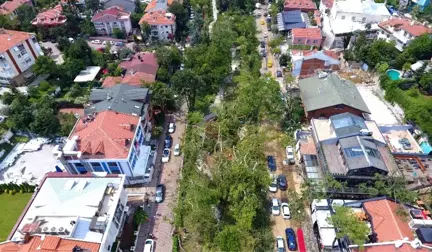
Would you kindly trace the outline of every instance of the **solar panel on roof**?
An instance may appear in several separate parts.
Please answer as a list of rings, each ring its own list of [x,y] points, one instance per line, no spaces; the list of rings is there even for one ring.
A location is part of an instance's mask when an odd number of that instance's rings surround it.
[[[416,233],[421,242],[426,243],[431,243],[432,241],[432,229],[430,228],[418,228],[416,231]]]

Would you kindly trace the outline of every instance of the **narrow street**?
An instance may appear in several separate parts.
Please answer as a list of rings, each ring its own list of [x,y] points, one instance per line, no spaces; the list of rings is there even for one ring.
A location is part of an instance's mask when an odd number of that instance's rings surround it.
[[[165,139],[166,134],[168,134],[168,123],[175,122],[176,127],[175,132],[171,134],[173,140],[170,159],[169,163],[161,163],[164,141],[160,142],[157,150],[158,156],[155,166],[154,181],[146,190],[151,196],[150,198],[151,204],[149,212],[149,220],[141,226],[135,251],[143,251],[145,241],[148,237],[150,233],[154,236],[155,244],[155,252],[159,252],[172,251],[172,236],[174,229],[173,222],[174,220],[173,209],[176,205],[178,181],[180,172],[183,162],[183,156],[173,156],[173,149],[176,144],[180,144],[180,150],[182,150],[182,138],[184,134],[186,126],[186,109],[184,105],[182,109],[170,115],[166,115],[165,119],[164,132],[161,139]],[[166,187],[164,202],[158,204],[154,202],[155,186],[162,183]]]

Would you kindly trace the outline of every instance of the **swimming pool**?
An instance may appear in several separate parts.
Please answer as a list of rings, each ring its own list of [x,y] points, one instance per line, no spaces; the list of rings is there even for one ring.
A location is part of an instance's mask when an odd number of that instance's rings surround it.
[[[399,71],[394,69],[391,69],[387,71],[387,74],[391,80],[399,80],[400,78],[401,73]]]

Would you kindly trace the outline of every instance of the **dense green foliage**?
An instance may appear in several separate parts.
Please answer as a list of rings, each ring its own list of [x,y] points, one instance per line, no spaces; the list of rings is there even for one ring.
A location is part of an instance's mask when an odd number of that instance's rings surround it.
[[[353,242],[351,243],[361,246],[366,242],[368,234],[369,234],[370,230],[366,223],[366,222],[360,220],[355,214],[351,208],[342,206],[338,206],[334,206],[335,213],[329,217],[328,217],[327,221],[333,225],[338,231],[336,234],[336,238],[342,238],[346,236]]]

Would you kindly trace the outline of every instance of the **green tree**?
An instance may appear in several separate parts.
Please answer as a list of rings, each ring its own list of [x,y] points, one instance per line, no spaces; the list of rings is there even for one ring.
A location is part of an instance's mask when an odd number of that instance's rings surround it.
[[[92,36],[96,35],[96,29],[94,25],[91,21],[91,18],[89,14],[80,24],[79,26],[82,33],[88,35],[88,36]]]
[[[124,39],[126,37],[125,32],[118,28],[114,28],[113,31],[113,35],[118,39]]]
[[[135,211],[133,216],[133,220],[135,225],[138,226],[145,223],[148,219],[149,218],[148,214],[142,207],[138,207]]]
[[[34,29],[31,23],[34,18],[36,17],[36,13],[34,8],[26,4],[23,5],[22,5],[16,10],[17,14],[17,16],[16,18],[19,22],[20,30],[24,31],[29,32],[33,31]]]
[[[30,123],[30,127],[31,131],[42,136],[47,137],[52,136],[58,133],[60,129],[60,124],[55,112],[54,108],[54,102],[49,96],[45,96],[37,105],[37,109],[35,110],[34,117],[33,121]]]
[[[279,59],[279,63],[282,67],[283,66],[287,67],[291,59],[291,57],[287,54],[281,54],[280,58]]]
[[[353,243],[362,247],[366,241],[370,230],[366,223],[358,218],[350,207],[340,206],[335,205],[334,208],[335,213],[329,217],[328,217],[327,221],[333,225],[337,229],[336,238],[342,238],[346,236],[350,239]]]
[[[381,74],[385,73],[388,69],[389,68],[389,64],[385,62],[381,63],[378,65],[377,72]]]
[[[178,69],[179,68],[182,61],[182,57],[178,48],[174,46],[170,46],[172,47],[160,47],[156,49],[156,55],[158,62],[159,66],[165,68],[171,73],[174,69]]]
[[[63,36],[62,36],[57,38],[57,46],[60,51],[64,51],[68,49],[71,43],[70,42],[68,38]]]
[[[92,12],[90,13],[95,13],[102,8],[102,5],[100,1],[98,0],[86,0],[85,5],[86,9],[90,11]]]
[[[190,70],[186,69],[186,70],[176,72],[172,77],[171,81],[174,91],[185,98],[188,106],[189,110],[193,110],[195,104],[196,98],[203,88],[205,84],[201,77],[196,74]]]
[[[140,23],[140,27],[142,35],[144,41],[148,41],[147,40],[150,36],[151,31],[151,27],[148,23],[144,21],[145,22]]]
[[[159,82],[155,82],[156,83],[149,84],[151,85],[150,87],[152,91],[152,100],[151,98],[153,108],[155,108],[159,109],[163,111],[171,110],[175,109],[175,100],[173,91],[164,83]]]
[[[402,70],[403,70],[403,74],[404,74],[408,71],[410,71],[411,67],[411,63],[407,62],[403,65]]]
[[[425,74],[420,78],[419,84],[422,89],[430,94],[432,93],[432,73],[430,72],[429,72]]]
[[[158,81],[164,82],[165,83],[169,83],[171,77],[166,68],[162,68],[162,67],[158,69],[157,73],[157,77]]]
[[[87,66],[93,64],[92,59],[92,50],[88,44],[84,39],[76,39],[75,42],[70,45],[68,49],[65,53],[66,57],[72,59],[78,59],[83,61]]]
[[[33,119],[33,106],[25,96],[20,94],[16,94],[14,99],[10,106],[10,112],[8,120],[12,125],[13,128],[21,130],[25,130],[29,129],[29,126]]]
[[[39,56],[36,60],[34,65],[32,67],[33,72],[38,75],[54,74],[55,76],[57,73],[57,67],[55,62],[48,56]]]
[[[187,24],[189,20],[189,15],[188,11],[182,3],[178,2],[174,2],[169,6],[168,11],[176,16],[176,29],[175,36],[178,41],[182,40],[181,39],[186,37],[188,33],[188,29]]]

